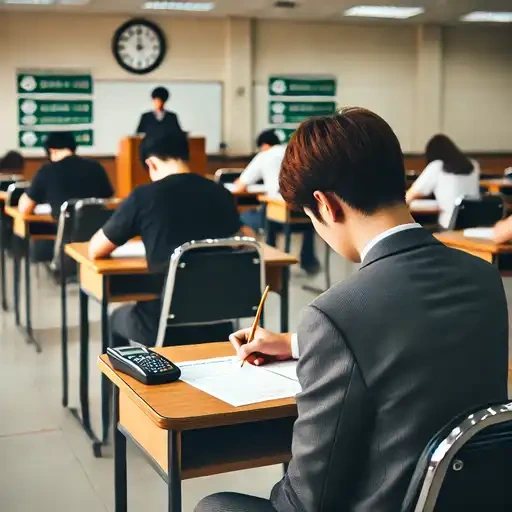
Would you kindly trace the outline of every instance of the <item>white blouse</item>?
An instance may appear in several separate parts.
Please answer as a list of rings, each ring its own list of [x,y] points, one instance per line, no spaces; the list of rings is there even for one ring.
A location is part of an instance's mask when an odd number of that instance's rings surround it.
[[[476,161],[472,160],[473,170],[470,174],[465,175],[461,175],[450,173],[444,171],[444,164],[442,160],[435,160],[428,164],[422,173],[413,184],[411,189],[419,193],[424,196],[434,194],[441,210],[439,217],[439,223],[444,229],[448,228],[455,205],[455,201],[462,196],[468,196],[479,197],[479,184],[480,170],[479,165]]]

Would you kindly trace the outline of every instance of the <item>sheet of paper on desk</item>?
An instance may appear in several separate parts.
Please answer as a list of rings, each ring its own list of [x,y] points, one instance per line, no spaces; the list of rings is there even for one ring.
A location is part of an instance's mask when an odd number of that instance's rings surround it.
[[[136,242],[130,242],[123,245],[115,249],[111,254],[111,258],[128,258],[145,257],[146,253],[144,245],[142,241],[138,241]]]
[[[266,188],[264,184],[256,184],[252,185],[249,185],[246,190],[250,193],[259,194],[263,194],[266,192]],[[227,189],[231,192],[235,191],[236,185],[233,183],[228,183],[224,185],[226,189]]]
[[[52,213],[51,204],[47,204],[43,203],[45,204],[37,204],[34,209],[34,211],[33,211],[35,215],[48,215]]]
[[[411,209],[416,210],[427,210],[434,209],[438,208],[438,202],[434,199],[418,199],[411,201],[410,206]]]
[[[235,407],[272,400],[293,397],[302,390],[297,381],[272,371],[268,371],[263,367],[256,367],[247,363],[241,368],[240,361],[237,357],[222,357],[210,359],[186,362],[178,364],[182,373],[180,379],[185,382]]]
[[[485,227],[481,228],[469,228],[464,230],[463,232],[464,236],[468,237],[477,238],[488,239],[492,239],[493,235],[493,228]]]

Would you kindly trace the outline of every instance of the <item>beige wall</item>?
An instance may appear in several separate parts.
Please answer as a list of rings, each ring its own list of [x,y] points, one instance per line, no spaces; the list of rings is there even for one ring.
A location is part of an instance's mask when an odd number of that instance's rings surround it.
[[[404,147],[410,149],[414,118],[414,83],[416,71],[415,27],[404,27],[399,30],[389,26],[352,26],[336,24],[304,23],[284,23],[276,21],[262,21],[257,24],[255,32],[255,80],[257,85],[255,104],[255,122],[258,129],[266,125],[268,120],[266,86],[268,76],[272,74],[305,73],[334,74],[338,80],[338,94],[337,101],[340,106],[349,105],[364,106],[374,110],[388,120],[398,133]]]
[[[483,28],[465,27],[444,29],[444,45],[443,73],[444,77],[443,120],[442,128],[453,137],[466,150],[512,150],[512,30],[508,27],[487,27]]]
[[[160,16],[157,20],[166,33],[170,48],[165,63],[145,80],[166,80],[222,81],[224,85],[224,138],[235,153],[251,151],[255,133],[268,123],[266,84],[269,74],[302,73],[334,74],[338,79],[338,105],[361,105],[374,110],[388,120],[400,138],[404,151],[422,151],[427,138],[436,131],[445,131],[467,150],[512,150],[512,32],[506,28],[465,27],[446,28],[380,25],[362,26],[331,23],[313,23],[211,19],[206,20],[182,19]],[[8,14],[0,13],[0,151],[16,145],[16,111],[15,76],[17,68],[73,68],[90,70],[96,79],[138,79],[118,66],[111,54],[110,43],[114,31],[126,18],[117,16]]]

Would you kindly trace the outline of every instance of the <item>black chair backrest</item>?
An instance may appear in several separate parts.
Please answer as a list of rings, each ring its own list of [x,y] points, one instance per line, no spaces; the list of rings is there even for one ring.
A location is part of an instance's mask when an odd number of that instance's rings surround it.
[[[490,227],[503,218],[505,211],[503,197],[496,195],[485,195],[479,198],[464,197],[457,200],[449,225],[449,230],[459,230],[476,227]]]
[[[419,460],[402,506],[401,512],[445,512],[483,510],[490,512],[512,510],[512,496],[510,485],[512,477],[512,402],[483,408],[455,419],[439,432],[429,443]]]
[[[235,237],[226,239],[197,241],[184,244],[176,249],[171,258],[164,294],[156,346],[163,346],[168,326],[210,324],[234,319],[250,317],[256,313],[265,281],[264,271],[265,267],[262,248],[253,238]]]
[[[51,264],[52,269],[56,271],[61,268],[61,261],[64,255],[63,250],[66,244],[74,242],[84,242],[89,240],[107,221],[114,211],[112,204],[119,201],[112,199],[108,199],[86,198],[88,199],[69,200],[62,204],[58,222],[58,227],[53,260]],[[63,270],[67,276],[73,272],[76,266],[71,259],[64,257],[64,266]]]
[[[19,182],[11,183],[7,188],[8,193],[6,203],[7,206],[11,206],[13,207],[18,205],[20,199],[23,194],[30,186],[30,181],[17,181]]]
[[[0,175],[0,191],[4,192],[8,190],[8,188],[10,185],[24,180],[24,177],[21,175],[14,174],[12,175]]]
[[[243,171],[243,169],[239,168],[224,168],[218,169],[215,173],[215,181],[221,184],[227,184],[235,182],[239,178]]]

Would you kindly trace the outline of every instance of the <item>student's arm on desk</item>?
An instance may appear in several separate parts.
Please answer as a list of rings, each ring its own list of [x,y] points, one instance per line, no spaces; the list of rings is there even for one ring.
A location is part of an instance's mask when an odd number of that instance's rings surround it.
[[[33,179],[29,188],[20,198],[18,205],[19,211],[23,214],[28,214],[32,213],[36,205],[45,202],[46,198],[47,178],[50,168],[47,163],[39,169]]]
[[[21,195],[21,197],[18,204],[18,210],[23,214],[28,214],[32,213],[37,203],[33,200],[25,193]]]
[[[136,202],[136,197],[133,192],[120,206],[113,214],[104,226],[94,235],[89,244],[89,258],[94,259],[102,258],[111,254],[117,247],[125,244],[126,242],[140,234],[138,230],[137,223],[138,208]]]
[[[236,350],[238,357],[242,360],[246,360],[251,364],[258,366],[274,361],[281,361],[298,358],[298,346],[297,335],[294,333],[274,333],[258,326],[253,342],[247,343],[251,328],[242,329],[234,333],[230,336],[230,340]]]
[[[498,244],[506,243],[512,240],[512,215],[506,219],[500,221],[494,226],[493,231],[493,241]]]
[[[92,238],[90,241],[88,250],[90,259],[97,259],[105,257],[111,254],[118,246],[111,242],[105,235],[101,228]]]
[[[429,196],[434,192],[439,176],[439,174],[442,169],[442,162],[436,160],[428,164],[422,173],[415,181],[406,193],[406,201],[408,205],[414,200]]]
[[[245,192],[249,186],[257,183],[263,179],[262,157],[263,153],[258,153],[251,161],[245,169],[240,176],[238,180],[235,181],[235,188],[234,192]]]

